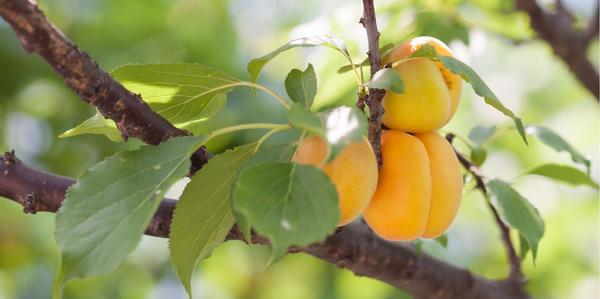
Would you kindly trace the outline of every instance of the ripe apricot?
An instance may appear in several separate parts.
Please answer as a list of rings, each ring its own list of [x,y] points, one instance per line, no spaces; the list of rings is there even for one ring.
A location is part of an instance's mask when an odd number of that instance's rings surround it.
[[[418,134],[414,136],[397,130],[385,130],[382,137],[382,153],[383,163],[380,170],[378,186],[372,199],[364,213],[365,220],[375,233],[384,239],[408,241],[419,237],[434,238],[444,233],[452,223],[458,210],[462,193],[462,179],[459,162],[451,146],[443,137],[433,132]]]
[[[368,204],[374,192],[377,185],[378,173],[378,168],[375,155],[369,142],[366,138],[359,142],[355,142],[351,143],[345,148],[331,161],[326,163],[328,151],[326,143],[322,138],[315,136],[311,136],[302,140],[297,149],[294,156],[293,161],[302,164],[312,165],[321,169],[329,176],[336,188],[338,194],[340,214],[339,226],[347,224],[357,218],[364,210]]]
[[[382,103],[385,110],[382,120],[383,124],[390,128],[414,133],[434,131],[440,128],[448,122],[454,114],[458,106],[462,89],[462,81],[460,77],[449,70],[439,62],[434,62],[426,58],[415,58],[402,61],[394,68],[404,82],[404,94],[398,94],[391,91],[387,91]],[[394,48],[384,59],[383,63],[393,63],[408,57],[419,49],[422,45],[427,44],[433,46],[440,55],[449,56],[454,56],[450,49],[442,42],[432,37],[417,37]]]

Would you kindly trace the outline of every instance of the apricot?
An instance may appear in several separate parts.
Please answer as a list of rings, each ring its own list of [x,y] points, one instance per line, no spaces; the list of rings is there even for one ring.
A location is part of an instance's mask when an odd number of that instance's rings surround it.
[[[365,137],[362,141],[351,143],[346,147],[331,161],[326,163],[328,152],[327,145],[323,139],[317,136],[310,136],[302,140],[294,154],[293,161],[302,164],[312,165],[322,169],[329,177],[335,186],[338,194],[340,214],[339,227],[346,224],[357,218],[364,210],[367,206],[376,189],[378,177],[378,168],[375,155],[369,142]]]
[[[404,61],[400,60],[408,57],[419,49],[422,45],[427,44],[433,46],[440,55],[449,56],[454,56],[451,50],[441,41],[432,37],[417,37],[396,47],[383,59],[384,64],[399,62],[394,68],[404,82],[404,94],[398,94],[391,91],[387,91],[382,103],[385,110],[382,120],[383,124],[390,128],[413,133],[435,131],[447,123],[453,116],[458,106],[462,89],[462,80],[460,76],[453,73],[439,62],[435,62],[425,58],[408,59]]]
[[[443,234],[452,223],[457,213],[462,193],[462,179],[459,162],[452,147],[443,137],[433,132],[424,133],[413,135],[397,130],[385,130],[382,136],[382,154],[383,162],[379,175],[379,181],[374,196],[363,214],[367,223],[377,235],[385,239],[399,241],[409,241],[420,237],[429,238],[435,238]]]

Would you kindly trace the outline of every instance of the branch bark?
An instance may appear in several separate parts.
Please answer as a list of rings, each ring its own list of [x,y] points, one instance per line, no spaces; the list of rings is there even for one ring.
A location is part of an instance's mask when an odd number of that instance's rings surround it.
[[[574,27],[573,18],[568,11],[560,5],[556,11],[552,12],[547,12],[534,0],[515,0],[516,6],[521,10],[529,15],[532,28],[536,31],[538,35],[550,45],[556,55],[562,59],[585,88],[589,90],[595,97],[597,101],[600,100],[600,80],[598,72],[593,64],[587,57],[587,49],[590,42],[597,37],[598,31],[598,7],[588,27],[585,31],[578,30]]]
[[[65,83],[85,101],[96,107],[99,112],[106,117],[115,121],[125,140],[130,137],[138,138],[146,143],[155,145],[171,137],[190,134],[175,127],[155,112],[142,100],[140,96],[132,93],[115,80],[84,52],[79,49],[61,32],[49,21],[35,3],[27,0],[0,0],[0,15],[12,28],[26,52],[39,54],[63,79]],[[192,158],[193,166],[192,171],[200,168],[212,156],[202,147]]]
[[[381,59],[379,49],[379,38],[380,34],[377,27],[376,19],[373,0],[363,0],[363,16],[360,21],[367,33],[368,45],[369,49],[367,53],[369,58],[371,79],[375,73],[381,69]],[[382,163],[381,152],[381,130],[382,132],[381,120],[384,110],[381,103],[385,94],[385,90],[369,88],[368,97],[366,101],[369,107],[370,114],[369,121],[369,140],[372,146],[376,156],[379,167]]]
[[[354,223],[341,228],[321,243],[304,248],[291,248],[289,252],[304,252],[343,268],[348,269],[360,276],[365,276],[380,280],[407,292],[417,299],[526,299],[530,298],[523,290],[507,280],[490,280],[436,259],[424,253],[418,254],[411,246],[401,243],[388,242],[377,237],[364,224]],[[16,202],[23,206],[25,212],[32,213],[41,211],[56,212],[64,199],[66,188],[75,183],[74,179],[44,172],[33,168],[18,160],[13,153],[6,153],[0,160],[0,195]],[[146,231],[147,235],[167,238],[176,201],[171,199],[164,199]],[[242,240],[242,234],[234,227],[229,234],[228,239]],[[252,242],[266,244],[266,239],[254,234]]]
[[[416,298],[507,299],[530,298],[521,288],[517,288],[509,281],[494,281],[480,277],[424,254],[418,254],[408,245],[388,242],[378,238],[364,225],[354,224],[341,228],[322,243],[303,248],[291,248],[292,252],[302,251],[350,270],[357,274],[375,278],[407,291]],[[33,2],[25,0],[0,0],[0,14],[14,30],[26,51],[36,53],[45,59],[48,63],[81,98],[95,107],[106,117],[115,120],[125,139],[132,137],[138,138],[149,144],[157,144],[171,137],[184,135],[188,132],[177,129],[149,108],[138,95],[131,93],[98,66],[87,54],[76,47],[50,22]],[[22,204],[26,213],[34,213],[41,211],[56,212],[62,203],[67,188],[76,182],[71,178],[54,175],[34,169],[18,160],[13,153],[6,153],[0,160],[0,195]],[[364,0],[364,16],[361,20],[366,29],[369,42],[369,55],[372,75],[381,68],[379,49],[379,37],[372,0]],[[368,91],[371,113],[369,136],[380,162],[379,148],[380,140],[383,90],[373,89]],[[146,230],[146,234],[159,237],[168,237],[175,200],[164,199]],[[197,170],[211,155],[203,149],[191,158]],[[241,239],[241,234],[234,228],[229,235],[229,239]],[[255,242],[266,243],[265,239],[255,236]]]

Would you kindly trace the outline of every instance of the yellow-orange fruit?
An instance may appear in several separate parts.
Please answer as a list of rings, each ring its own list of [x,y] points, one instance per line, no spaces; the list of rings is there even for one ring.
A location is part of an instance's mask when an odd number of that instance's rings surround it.
[[[382,153],[383,163],[380,171],[377,189],[369,205],[364,212],[364,217],[369,226],[381,237],[385,239],[406,241],[413,240],[419,237],[434,238],[444,233],[452,223],[458,210],[462,193],[462,179],[459,162],[450,144],[442,137],[436,133],[425,133],[414,136],[397,130],[388,130],[383,132],[382,141]]]
[[[430,165],[432,188],[431,205],[426,229],[422,236],[426,238],[435,238],[443,234],[449,227],[452,223],[458,211],[462,194],[463,181],[459,162],[453,149],[446,139],[436,133],[430,132],[415,135],[424,145],[427,151]]]
[[[462,89],[462,81],[460,77],[446,68],[439,62],[434,62],[426,58],[414,58],[401,62],[394,68],[404,82],[404,94],[398,94],[388,90],[382,102],[385,112],[382,118],[383,123],[390,128],[413,133],[434,131],[440,128],[449,121],[454,114],[458,106]],[[383,63],[393,63],[408,57],[425,44],[433,46],[440,55],[449,56],[454,56],[450,49],[442,42],[432,37],[417,37],[393,49],[384,59]]]
[[[331,161],[326,163],[328,151],[326,143],[322,138],[316,136],[312,136],[302,140],[298,147],[294,156],[293,161],[301,164],[307,164],[321,168],[329,177],[335,186],[338,194],[340,213],[340,220],[338,225],[344,225],[356,219],[364,210],[368,204],[374,192],[377,185],[378,173],[378,168],[375,156],[369,141],[365,138],[361,141],[351,143],[345,148]]]

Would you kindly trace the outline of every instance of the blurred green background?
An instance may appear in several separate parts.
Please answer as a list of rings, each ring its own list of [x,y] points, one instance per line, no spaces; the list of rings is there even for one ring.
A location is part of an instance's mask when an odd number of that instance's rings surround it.
[[[265,54],[291,39],[311,35],[329,34],[346,40],[356,61],[362,60],[367,49],[365,32],[358,22],[363,7],[359,0],[301,1],[267,0],[149,0],[143,1],[39,0],[42,9],[70,38],[108,70],[127,63],[197,62],[223,70],[239,78],[246,79],[245,66],[250,59]],[[592,176],[598,181],[598,103],[576,81],[562,62],[553,56],[549,47],[534,37],[526,16],[516,11],[511,1],[502,0],[404,1],[377,0],[382,43],[398,43],[411,36],[430,35],[440,38],[452,47],[458,57],[476,69],[505,104],[523,117],[526,123],[547,125],[559,133],[592,160]],[[535,268],[529,256],[524,263],[532,295],[538,298],[582,299],[597,298],[599,291],[598,269],[599,257],[598,193],[590,188],[561,185],[540,177],[521,176],[526,170],[546,162],[571,164],[567,153],[558,154],[534,139],[527,148],[512,130],[492,143],[484,170],[487,175],[514,182],[517,190],[533,202],[546,220],[546,234],[541,243]],[[114,144],[102,136],[81,136],[59,140],[58,135],[95,113],[92,108],[76,97],[39,57],[26,54],[8,26],[0,20],[0,151],[15,149],[19,158],[39,168],[63,175],[76,176],[95,163],[123,148],[136,146],[136,142]],[[353,299],[411,298],[382,282],[360,277],[304,254],[290,255],[269,268],[263,267],[268,251],[261,247],[250,247],[238,242],[228,242],[199,264],[193,282],[195,298],[293,299],[328,298]],[[57,264],[58,251],[53,238],[54,214],[25,215],[20,206],[8,200],[0,200],[0,299],[48,299]],[[166,239],[145,237],[139,247],[116,273],[101,278],[72,282],[65,291],[68,299],[130,298],[134,299],[187,298],[169,261]],[[498,232],[481,197],[471,190],[466,190],[459,216],[448,234],[449,244],[447,250],[432,242],[425,243],[425,250],[432,255],[490,278],[501,278],[508,270]],[[356,86],[351,73],[338,75],[335,70],[346,63],[341,56],[327,48],[289,51],[267,66],[260,82],[284,94],[283,79],[291,67],[304,68],[309,61],[315,66],[319,81],[317,106],[356,101]],[[230,93],[228,108],[207,126],[207,130],[229,124],[269,119],[283,120],[283,112],[272,99],[242,89]],[[466,87],[457,115],[444,130],[465,136],[474,125],[510,125],[509,119],[487,106]],[[222,137],[208,147],[216,152],[257,138],[255,132]],[[594,0],[564,0],[566,6],[584,23],[594,11]],[[598,63],[598,41],[590,47],[589,56]]]

